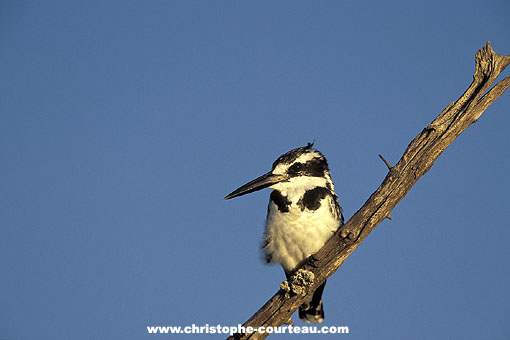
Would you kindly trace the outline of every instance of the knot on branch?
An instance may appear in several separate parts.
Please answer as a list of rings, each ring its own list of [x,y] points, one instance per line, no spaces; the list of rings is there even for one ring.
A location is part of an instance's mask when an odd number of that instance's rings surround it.
[[[312,272],[305,270],[299,269],[296,273],[289,278],[289,280],[285,281],[280,284],[281,289],[286,292],[286,297],[289,297],[293,295],[305,296],[308,292],[309,289],[313,284],[315,276]]]
[[[341,230],[339,236],[347,243],[352,243],[358,236],[358,234],[351,230],[345,228]]]

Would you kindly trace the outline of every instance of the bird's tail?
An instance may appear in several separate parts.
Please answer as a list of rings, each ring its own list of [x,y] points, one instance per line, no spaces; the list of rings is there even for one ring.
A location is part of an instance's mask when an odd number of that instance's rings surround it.
[[[311,323],[321,323],[324,319],[324,312],[322,300],[322,294],[326,283],[325,281],[322,285],[317,288],[313,294],[310,299],[303,303],[299,308],[299,318],[306,322]]]

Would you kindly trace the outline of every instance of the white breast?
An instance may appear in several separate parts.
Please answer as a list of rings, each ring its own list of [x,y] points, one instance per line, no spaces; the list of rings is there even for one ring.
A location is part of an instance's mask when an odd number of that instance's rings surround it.
[[[283,213],[279,211],[277,206],[270,200],[269,205],[269,210],[264,238],[265,240],[265,246],[263,249],[268,259],[272,262],[280,263],[286,271],[290,271],[299,265],[302,261],[318,251],[339,227],[340,223],[336,216],[332,212],[329,206],[333,206],[332,198],[328,195],[323,201],[319,209],[312,211],[306,209],[302,210],[295,202],[289,208],[289,212]]]

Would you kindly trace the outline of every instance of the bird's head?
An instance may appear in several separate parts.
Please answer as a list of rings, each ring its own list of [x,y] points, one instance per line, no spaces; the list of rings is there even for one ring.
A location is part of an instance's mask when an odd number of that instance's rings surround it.
[[[224,198],[229,199],[257,191],[265,188],[269,188],[285,192],[292,190],[298,190],[300,191],[319,186],[328,188],[333,191],[333,184],[331,180],[327,162],[324,156],[318,151],[313,148],[313,143],[308,143],[308,145],[291,150],[281,156],[273,163],[271,171],[255,179],[235,190]]]

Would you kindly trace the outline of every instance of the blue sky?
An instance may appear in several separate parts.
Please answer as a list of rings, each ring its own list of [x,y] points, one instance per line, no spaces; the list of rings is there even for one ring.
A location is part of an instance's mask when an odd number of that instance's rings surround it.
[[[346,218],[350,217],[379,185],[387,172],[377,153],[395,164],[409,142],[450,102],[457,99],[472,81],[475,53],[489,39],[498,53],[510,54],[509,3],[502,1],[363,1],[160,1],[144,2],[54,1],[38,2],[4,1],[0,3],[0,235],[0,339],[162,339],[176,336],[147,334],[146,325],[235,325],[244,321],[275,293],[284,277],[281,267],[262,265],[259,251],[269,191],[263,191],[225,202],[223,196],[266,171],[280,154],[313,140],[327,158]],[[509,149],[510,97],[507,92],[472,126],[451,145],[393,212],[364,242],[329,281],[324,294],[326,325],[348,325],[351,339],[505,339],[510,331],[510,271]]]

